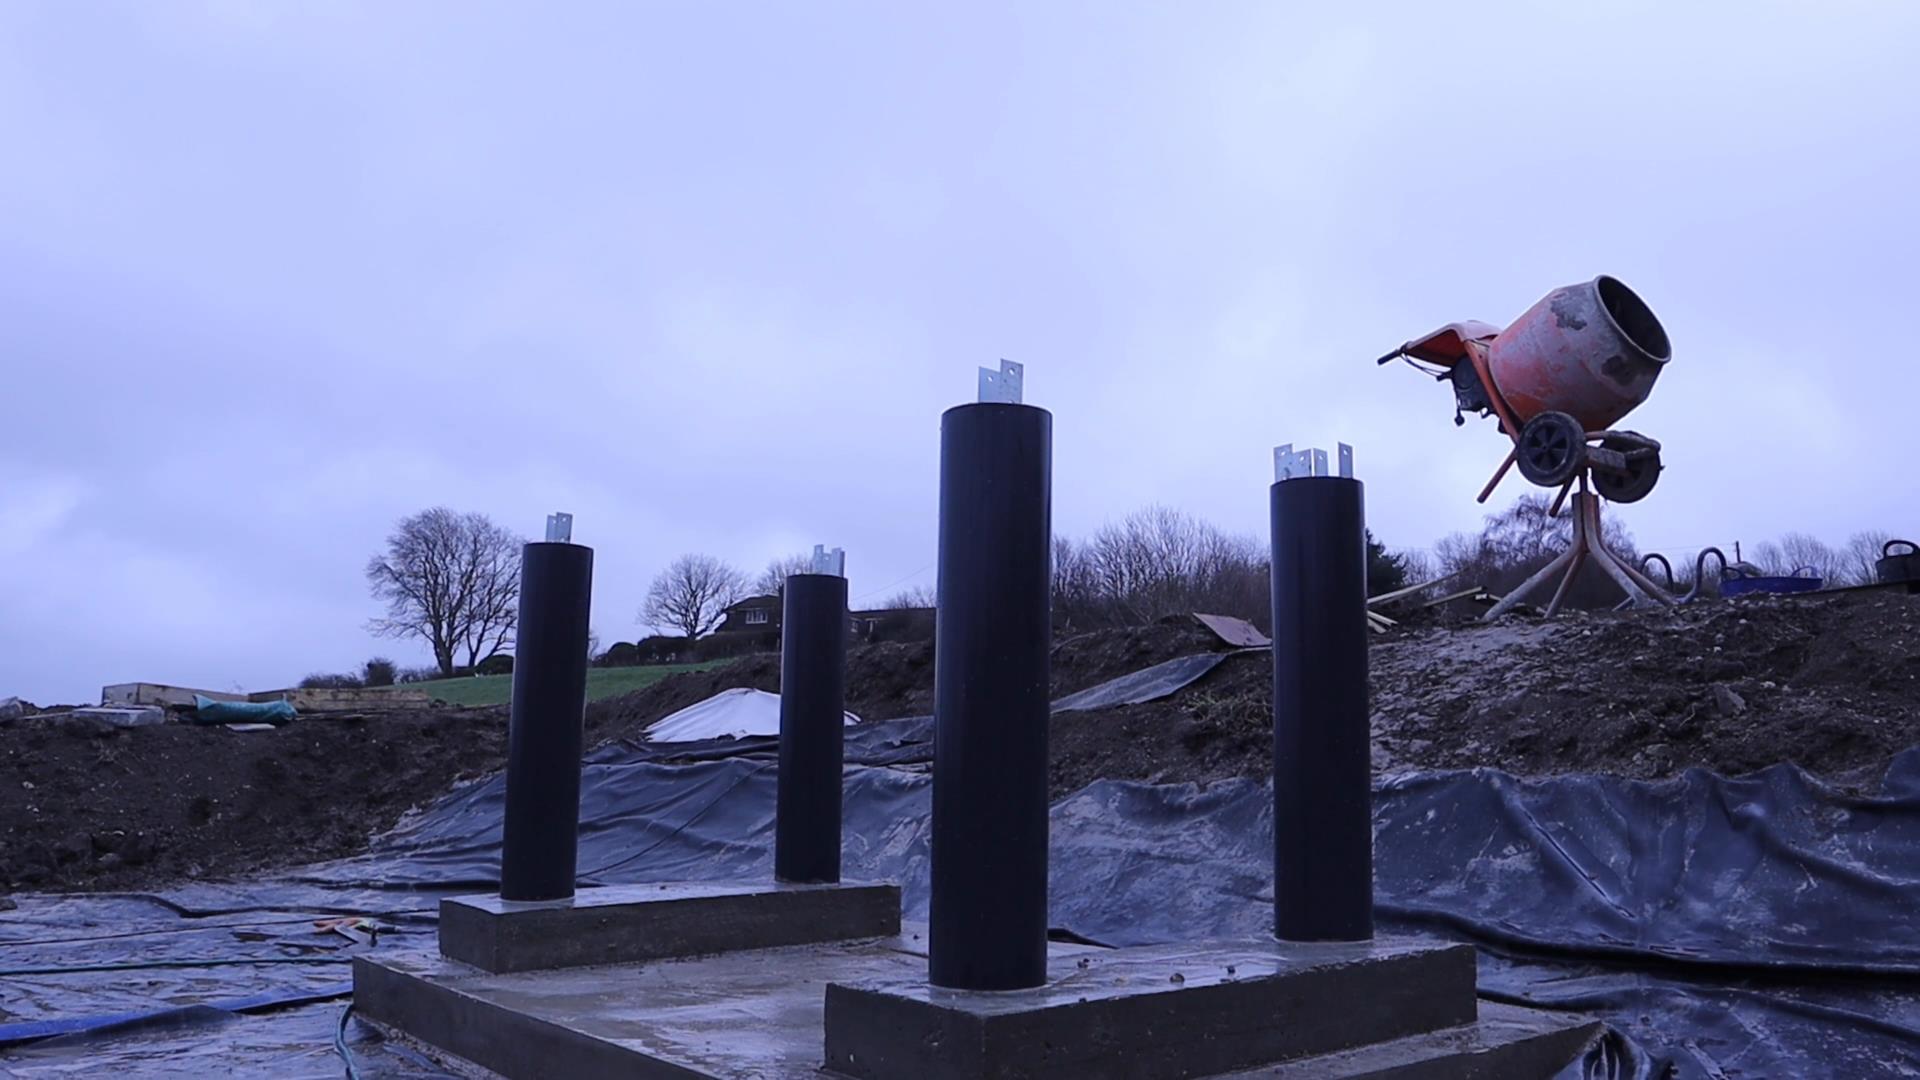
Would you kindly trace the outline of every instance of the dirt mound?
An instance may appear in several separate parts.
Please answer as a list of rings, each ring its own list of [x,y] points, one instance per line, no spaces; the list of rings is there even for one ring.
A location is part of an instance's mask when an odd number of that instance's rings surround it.
[[[1699,604],[1669,612],[1578,614],[1551,623],[1522,621],[1397,633],[1376,642],[1370,655],[1376,771],[1492,766],[1523,774],[1588,771],[1656,780],[1695,766],[1733,775],[1788,761],[1846,787],[1873,789],[1893,755],[1920,742],[1920,597],[1881,592]],[[1269,655],[1235,656],[1182,693],[1158,702],[1054,717],[1052,787],[1061,796],[1098,777],[1159,781],[1264,778],[1271,773]]]
[[[237,733],[218,726],[164,725],[128,729],[56,725],[28,717],[0,726],[0,894],[10,886],[40,889],[135,889],[159,881],[206,877],[230,878],[269,868],[353,854],[412,808],[429,803],[457,784],[489,775],[504,766],[507,709],[495,708],[398,711],[355,719],[304,718],[274,731]],[[584,721],[588,747],[619,737],[639,738],[646,725],[734,686],[778,691],[779,657],[758,654],[717,669],[673,676],[634,694],[590,704]],[[1055,697],[1218,642],[1191,625],[1171,624],[1086,635],[1060,643],[1055,650]],[[866,719],[882,719],[931,713],[933,654],[931,643],[887,643],[853,648],[848,656],[848,707]]]
[[[1920,742],[1920,598],[1881,592],[1702,604],[1668,613],[1578,615],[1558,621],[1409,629],[1376,639],[1371,656],[1377,770],[1494,766],[1525,774],[1586,770],[1657,779],[1695,765],[1733,774],[1788,760],[1842,784],[1871,788],[1894,753]],[[369,837],[461,782],[492,774],[503,765],[506,709],[402,711],[358,719],[305,718],[271,732],[237,733],[218,727],[70,728],[29,717],[0,727],[0,887],[132,889],[177,878],[225,877],[358,852]],[[1265,776],[1270,772],[1269,656],[1256,652],[1233,655],[1202,680],[1159,702],[1054,717],[1052,786],[1059,796],[1101,777],[1167,782]],[[1174,657],[1222,647],[1215,637],[1189,622],[1069,637],[1055,645],[1053,691],[1057,697]],[[721,669],[675,676],[634,694],[588,707],[587,743],[637,736],[653,721],[732,686],[778,690],[778,657],[753,656]],[[898,642],[853,649],[848,660],[848,707],[870,721],[931,712],[933,646]]]
[[[1642,778],[1664,777],[1696,765],[1732,775],[1791,761],[1834,782],[1855,787],[1875,787],[1892,755],[1920,742],[1920,598],[1882,591],[1809,599],[1768,597],[1693,605],[1667,613],[1582,615],[1554,624],[1516,624],[1463,632],[1415,635],[1374,651],[1376,743],[1387,762],[1440,768],[1492,764],[1521,773],[1590,770]]]
[[[236,733],[219,726],[163,725],[126,729],[49,723],[30,718],[0,729],[0,892],[10,885],[37,888],[136,888],[153,881],[238,876],[256,869],[349,854],[362,850],[371,831],[389,826],[414,804],[498,766],[504,741],[504,712],[492,709],[451,712],[405,712],[361,720],[304,719],[270,732]]]

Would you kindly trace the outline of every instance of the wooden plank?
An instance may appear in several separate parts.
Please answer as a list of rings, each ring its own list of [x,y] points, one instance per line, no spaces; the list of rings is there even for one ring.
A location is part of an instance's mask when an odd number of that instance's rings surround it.
[[[1486,592],[1483,586],[1474,586],[1451,594],[1424,602],[1420,606],[1424,608],[1430,608],[1451,602],[1464,599],[1476,599]]]
[[[427,691],[412,689],[376,688],[291,688],[253,693],[246,699],[255,702],[288,701],[299,712],[378,711],[426,707],[431,705],[432,697]]]
[[[139,706],[182,707],[191,708],[195,703],[195,694],[217,701],[243,702],[249,699],[241,694],[141,682],[103,686],[101,698],[104,705],[135,707]]]
[[[1462,569],[1435,579],[1370,598],[1367,602],[1369,606],[1386,603],[1424,590],[1448,581],[1459,576],[1465,571]]]

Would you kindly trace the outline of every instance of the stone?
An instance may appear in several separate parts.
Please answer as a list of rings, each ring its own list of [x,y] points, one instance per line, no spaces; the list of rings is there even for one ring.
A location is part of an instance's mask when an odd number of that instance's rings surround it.
[[[1712,698],[1716,709],[1721,715],[1731,717],[1743,714],[1748,708],[1747,703],[1741,695],[1725,685],[1717,683],[1711,689]]]

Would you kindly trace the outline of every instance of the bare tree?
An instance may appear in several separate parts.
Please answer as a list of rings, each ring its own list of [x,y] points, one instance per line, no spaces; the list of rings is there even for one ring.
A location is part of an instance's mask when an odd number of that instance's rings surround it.
[[[1866,530],[1852,534],[1841,554],[1844,565],[1845,582],[1849,584],[1870,584],[1877,581],[1877,561],[1882,558],[1885,545],[1894,538],[1892,534],[1882,530]]]
[[[427,643],[444,678],[453,676],[461,652],[468,668],[510,646],[517,619],[521,539],[477,512],[463,514],[435,507],[402,520],[387,540],[387,553],[371,558],[365,570],[373,596],[387,604],[387,614],[369,624],[381,636],[416,637]]]
[[[1420,549],[1403,549],[1393,553],[1393,557],[1398,559],[1408,582],[1415,583],[1431,581],[1441,575],[1435,570],[1436,560],[1427,552]]]
[[[723,620],[725,609],[748,595],[747,580],[739,570],[711,555],[683,554],[653,580],[641,613],[641,621],[661,631],[675,631],[689,639],[701,637],[715,628]]]
[[[1088,545],[1078,543],[1062,535],[1053,540],[1050,594],[1052,613],[1057,625],[1066,630],[1076,630],[1098,625],[1104,620],[1105,608],[1098,575],[1095,570]]]
[[[1101,597],[1125,622],[1146,623],[1167,615],[1197,611],[1256,616],[1264,606],[1259,600],[1265,582],[1265,561],[1255,540],[1226,534],[1210,524],[1172,508],[1155,505],[1143,509],[1099,530],[1085,547],[1086,571]]]
[[[1755,546],[1752,561],[1772,575],[1791,575],[1804,568],[1810,568],[1814,575],[1832,583],[1840,581],[1848,572],[1849,556],[1833,549],[1817,538],[1806,533],[1792,532],[1782,536],[1777,542],[1764,542]]]
[[[932,608],[937,606],[935,587],[922,585],[903,589],[886,598],[879,606],[879,610],[898,610]]]
[[[810,573],[812,569],[812,556],[808,552],[771,559],[753,585],[753,595],[782,595],[787,577],[796,574]]]

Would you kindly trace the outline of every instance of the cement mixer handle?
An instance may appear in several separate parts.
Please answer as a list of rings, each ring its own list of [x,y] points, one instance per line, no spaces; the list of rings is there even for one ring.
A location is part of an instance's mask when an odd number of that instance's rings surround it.
[[[1404,355],[1406,346],[1402,345],[1391,352],[1379,358],[1376,362],[1377,365],[1384,365],[1398,359]]]
[[[1893,557],[1893,548],[1903,546],[1909,549],[1909,554],[1920,554],[1920,546],[1911,541],[1899,539],[1891,539],[1884,544],[1882,550],[1882,557],[1887,558]]]

